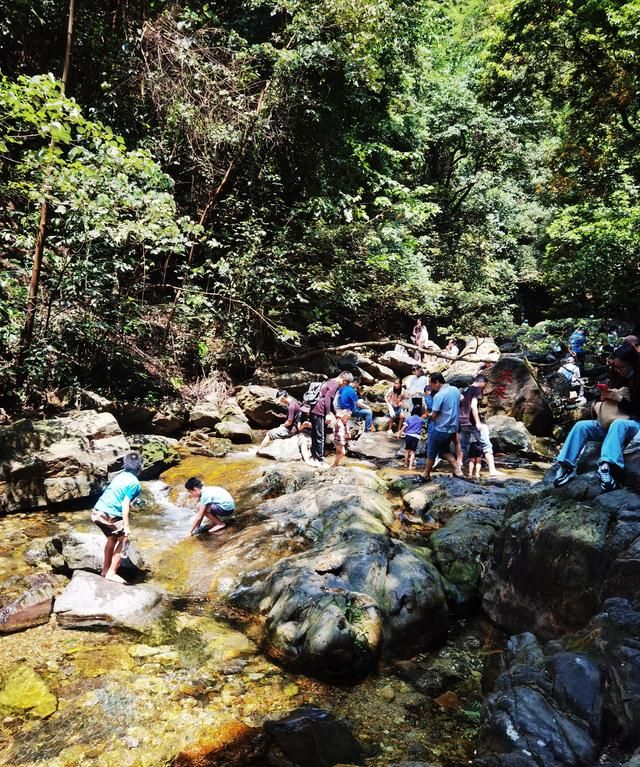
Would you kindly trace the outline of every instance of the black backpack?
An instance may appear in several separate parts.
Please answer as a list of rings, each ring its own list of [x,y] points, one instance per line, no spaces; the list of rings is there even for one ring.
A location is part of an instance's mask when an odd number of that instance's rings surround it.
[[[312,382],[302,397],[303,408],[305,405],[309,410],[317,404],[321,397],[321,390],[324,382]]]

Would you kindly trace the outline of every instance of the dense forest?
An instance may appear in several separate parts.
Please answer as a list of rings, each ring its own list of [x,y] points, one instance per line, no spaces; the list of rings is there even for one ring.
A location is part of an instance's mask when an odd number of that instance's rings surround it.
[[[62,386],[88,387],[115,396],[160,397],[200,374],[223,368],[245,375],[258,365],[323,343],[407,334],[414,317],[423,316],[433,338],[446,333],[490,333],[499,338],[515,337],[543,319],[551,330],[581,317],[602,323],[637,318],[640,262],[640,4],[635,0],[416,0],[237,0],[172,3],[155,0],[4,0],[0,15],[0,392],[8,409],[36,402],[40,392]]]

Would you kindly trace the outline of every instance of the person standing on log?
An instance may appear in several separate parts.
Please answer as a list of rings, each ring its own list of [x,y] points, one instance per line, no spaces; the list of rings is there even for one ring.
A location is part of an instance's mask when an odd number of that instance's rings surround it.
[[[117,574],[126,544],[131,535],[130,526],[130,506],[140,493],[141,487],[138,477],[143,465],[143,460],[139,452],[130,452],[123,457],[123,471],[116,475],[99,498],[91,514],[92,521],[96,524],[106,537],[103,566],[100,574],[108,580],[124,584],[126,580]]]
[[[338,376],[323,383],[319,395],[319,399],[312,407],[310,413],[312,446],[311,451],[311,460],[318,466],[324,466],[325,431],[327,415],[335,414],[334,399],[339,389],[353,381],[353,375],[347,371],[341,371]]]

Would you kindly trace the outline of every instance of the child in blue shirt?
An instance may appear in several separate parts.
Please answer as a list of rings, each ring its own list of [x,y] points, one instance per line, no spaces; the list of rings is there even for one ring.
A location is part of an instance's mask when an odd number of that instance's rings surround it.
[[[226,523],[221,520],[231,516],[235,509],[235,502],[229,492],[224,488],[217,486],[205,486],[201,480],[195,477],[191,477],[185,482],[185,487],[191,496],[198,501],[197,513],[192,523],[190,535],[198,535],[205,533],[218,533],[226,527]],[[210,521],[211,525],[200,525],[205,518]]]
[[[129,517],[131,503],[139,495],[141,487],[137,477],[143,465],[142,457],[136,451],[126,454],[123,460],[123,471],[116,475],[99,498],[92,512],[91,519],[106,536],[103,565],[101,575],[109,580],[124,584],[126,582],[117,572],[126,545],[131,535]]]
[[[415,453],[423,428],[424,420],[421,414],[422,410],[421,406],[415,406],[412,411],[410,416],[407,418],[398,434],[399,438],[404,436],[405,440],[405,444],[404,463],[405,467],[411,470],[414,468],[415,460]]]

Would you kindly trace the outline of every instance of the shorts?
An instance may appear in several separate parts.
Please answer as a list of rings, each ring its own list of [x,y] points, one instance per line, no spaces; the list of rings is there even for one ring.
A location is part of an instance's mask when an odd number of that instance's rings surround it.
[[[344,436],[334,434],[334,446],[346,446],[347,440],[348,439]]]
[[[124,536],[124,521],[122,517],[113,516],[95,509],[93,509],[91,513],[91,519],[107,537],[119,537]]]
[[[268,433],[269,438],[272,440],[289,438],[293,434],[288,428],[283,425],[281,425],[270,430]]]
[[[411,435],[405,435],[405,448],[406,450],[415,452],[417,448],[419,441],[419,436]]]
[[[206,511],[220,518],[227,517],[231,516],[234,512],[234,510],[226,510],[217,504],[211,503],[212,504],[207,504]]]
[[[403,411],[403,407],[401,406],[392,406],[395,417],[399,417],[401,416]]]
[[[434,459],[451,450],[450,446],[451,442],[455,440],[455,433],[445,433],[434,430],[431,434],[430,432],[427,447],[427,458]]]
[[[472,442],[469,446],[469,451],[468,455],[470,459],[480,458],[483,454],[482,446],[477,442]]]

